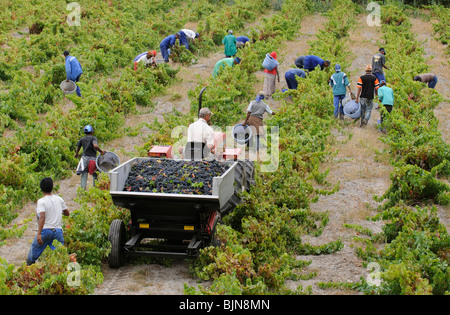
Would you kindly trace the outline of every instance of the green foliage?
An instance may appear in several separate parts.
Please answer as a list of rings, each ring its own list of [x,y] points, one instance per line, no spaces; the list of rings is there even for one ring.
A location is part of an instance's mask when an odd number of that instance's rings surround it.
[[[358,249],[361,256],[367,262],[377,261],[381,268],[381,284],[376,287],[362,283],[359,289],[368,294],[410,295],[415,294],[448,294],[450,281],[449,256],[450,241],[447,230],[439,221],[436,207],[422,207],[426,204],[433,203],[448,205],[450,186],[440,179],[449,177],[449,146],[443,141],[432,111],[441,99],[437,92],[412,81],[412,75],[427,70],[422,48],[410,30],[410,22],[400,7],[389,5],[382,8],[383,37],[386,42],[385,48],[388,53],[391,69],[387,74],[387,79],[395,93],[395,110],[386,118],[387,135],[382,138],[388,145],[395,169],[391,176],[392,184],[382,196],[374,198],[385,203],[379,208],[381,212],[372,219],[384,221],[383,232],[378,235],[370,235],[371,239],[364,250]],[[381,240],[388,242],[382,250],[375,249],[375,243]]]
[[[108,240],[109,229],[111,222],[115,219],[121,219],[127,222],[129,219],[129,210],[114,206],[109,191],[109,180],[106,174],[102,173],[96,188],[92,188],[87,191],[79,189],[79,198],[78,202],[82,205],[79,209],[73,211],[69,217],[64,219],[65,224],[64,235],[69,252],[76,253],[78,260],[82,263],[96,266],[100,266],[101,262],[105,260],[109,253],[110,249],[110,244]]]
[[[103,282],[103,277],[99,270],[90,266],[83,265],[79,265],[79,283],[75,283],[75,268],[72,269],[70,263],[74,263],[67,249],[59,243],[55,243],[56,249],[52,251],[48,249],[42,254],[40,259],[46,263],[38,262],[30,266],[23,265],[17,269],[12,265],[9,265],[0,257],[0,294],[5,295],[73,295],[92,294],[96,286]]]

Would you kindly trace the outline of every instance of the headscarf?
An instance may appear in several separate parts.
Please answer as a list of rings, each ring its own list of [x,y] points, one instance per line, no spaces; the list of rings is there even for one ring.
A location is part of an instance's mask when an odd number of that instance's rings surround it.
[[[255,99],[258,104],[262,99],[263,99],[265,98],[264,93],[264,91],[260,91],[256,97]]]

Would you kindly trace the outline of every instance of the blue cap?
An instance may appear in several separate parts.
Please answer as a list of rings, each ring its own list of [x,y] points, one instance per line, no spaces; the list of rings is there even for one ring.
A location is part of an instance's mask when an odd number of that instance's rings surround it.
[[[241,60],[238,56],[237,58],[236,56],[235,61],[237,64],[240,64]]]
[[[336,64],[335,67],[335,71],[337,72],[341,71],[341,66],[338,64]]]
[[[93,127],[90,125],[86,125],[84,128],[84,133],[89,133],[93,132]]]

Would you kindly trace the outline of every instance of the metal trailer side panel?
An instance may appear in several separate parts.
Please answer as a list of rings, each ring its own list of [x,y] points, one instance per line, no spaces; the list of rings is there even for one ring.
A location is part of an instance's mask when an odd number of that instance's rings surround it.
[[[234,170],[237,162],[224,162],[231,165],[227,171],[219,177],[214,177],[213,180],[212,195],[201,195],[181,194],[159,193],[135,192],[124,191],[123,188],[128,177],[129,172],[134,164],[142,161],[152,159],[147,157],[136,157],[122,164],[109,172],[108,173],[110,180],[110,193],[113,197],[117,197],[121,199],[121,203],[119,206],[130,208],[125,205],[129,202],[133,204],[133,200],[145,198],[146,199],[154,204],[159,203],[175,202],[181,199],[189,203],[192,202],[196,202],[202,204],[217,204],[218,209],[222,208],[234,194]],[[186,160],[178,160],[182,162]]]

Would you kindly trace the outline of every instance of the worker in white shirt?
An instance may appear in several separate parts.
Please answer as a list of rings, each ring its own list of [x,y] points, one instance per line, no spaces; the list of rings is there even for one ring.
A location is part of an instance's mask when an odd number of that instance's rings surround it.
[[[139,62],[143,62],[146,66],[147,67],[156,67],[156,61],[155,59],[156,55],[156,51],[150,51],[142,53],[134,58],[134,70],[137,70],[137,65]]]
[[[210,120],[212,115],[211,111],[207,108],[202,108],[199,112],[199,119],[195,122],[189,125],[187,135],[187,144],[186,149],[191,150],[193,150],[196,143],[198,144],[202,143],[202,158],[207,157],[210,153],[215,154],[214,145],[214,136],[213,129],[209,125]],[[187,150],[185,151],[186,155],[191,155]],[[201,148],[194,148],[199,149]]]
[[[181,31],[185,33],[186,37],[191,40],[192,40],[199,37],[199,33],[197,33],[191,30],[187,29],[181,29]]]

